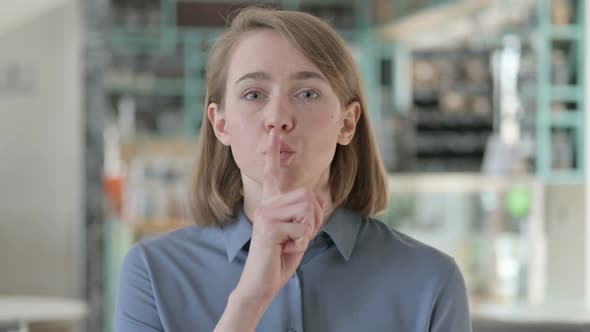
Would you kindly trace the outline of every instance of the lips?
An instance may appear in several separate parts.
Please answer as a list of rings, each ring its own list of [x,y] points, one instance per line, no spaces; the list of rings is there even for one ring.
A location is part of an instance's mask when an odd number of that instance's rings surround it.
[[[281,140],[280,143],[280,153],[283,154],[293,154],[294,152],[294,150],[288,144]],[[266,150],[262,153],[266,155],[267,151],[268,150]]]
[[[294,154],[291,152],[281,152],[280,155],[280,159],[281,163],[284,163],[290,159],[290,157]]]
[[[291,158],[294,154],[295,153],[293,149],[291,148],[289,144],[288,144],[282,140],[280,142],[280,158],[281,164],[286,164]],[[263,154],[266,155],[267,151],[264,151]]]
[[[281,140],[280,143],[280,152],[283,153],[293,153],[293,150],[291,148],[288,144]]]

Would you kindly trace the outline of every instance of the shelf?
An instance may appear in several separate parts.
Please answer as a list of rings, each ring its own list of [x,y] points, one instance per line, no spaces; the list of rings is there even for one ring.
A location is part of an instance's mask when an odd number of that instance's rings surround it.
[[[576,102],[580,100],[583,96],[583,91],[581,86],[577,86],[571,85],[573,86],[566,85],[560,86],[554,85],[550,87],[550,96],[552,101],[571,101]]]
[[[109,32],[108,37],[109,48],[114,52],[137,53],[147,52],[148,53],[165,53],[171,51],[179,41],[179,35],[178,30],[174,27],[146,27],[144,28],[134,27],[132,28],[114,28]]]
[[[552,127],[565,128],[576,128],[583,125],[583,112],[575,110],[577,111],[568,111],[552,112],[550,120]]]
[[[117,79],[113,79],[109,82],[107,78],[105,81],[105,89],[110,92],[128,93],[132,94],[166,96],[176,96],[184,94],[184,87],[185,81],[181,79],[166,79],[156,78],[136,79],[130,78],[132,79],[121,80],[117,83]]]
[[[405,0],[395,0],[392,12],[393,16],[384,18],[384,22],[377,27],[379,35],[385,40],[406,40],[410,41],[417,32],[432,31],[436,30],[445,23],[453,20],[457,20],[457,17],[468,17],[490,4],[492,0],[474,1],[442,0],[434,0],[420,1],[415,3]]]
[[[434,162],[438,162],[443,163],[452,161],[454,162],[462,159],[470,161],[476,161],[481,162],[485,152],[483,148],[479,150],[469,151],[460,151],[457,149],[456,151],[448,150],[442,150],[433,151],[435,150],[425,151],[418,151],[413,155],[419,160],[428,160]]]
[[[580,184],[580,179],[584,179],[584,171],[580,169],[562,170],[557,170],[553,169],[551,172],[551,175],[544,181],[548,184],[562,185],[571,184]]]
[[[114,39],[126,39],[130,37],[142,38],[146,38],[157,39],[161,37],[162,32],[164,28],[160,26],[142,26],[139,25],[135,26],[116,26],[109,29],[108,34],[110,36]]]
[[[493,120],[491,115],[481,115],[470,113],[443,113],[437,110],[429,111],[415,110],[416,118],[416,125],[421,128],[434,127],[438,128],[445,127],[449,127],[456,128],[460,127],[471,128],[475,127],[477,129],[482,127],[489,128],[489,131],[492,131]]]
[[[553,39],[570,40],[580,39],[582,35],[582,32],[579,27],[575,26],[556,26],[554,25],[549,28],[550,35]]]
[[[432,133],[430,134],[418,133],[415,138],[415,149],[417,154],[422,155],[435,155],[442,154],[455,155],[472,154],[484,151],[487,144],[488,137],[492,133],[480,133],[470,134],[450,132],[442,132],[440,133]]]
[[[481,170],[481,164],[482,166],[481,158],[467,158],[457,157],[455,158],[436,159],[428,158],[418,158],[416,161],[417,164],[414,172],[419,173],[457,173],[476,172]]]
[[[560,25],[554,24],[552,18],[552,1],[548,0],[537,1],[538,37],[537,70],[536,137],[536,172],[545,183],[558,184],[583,183],[585,179],[585,124],[583,111],[585,102],[584,81],[581,74],[584,70],[584,58],[588,56],[584,46],[586,22],[583,14],[585,10],[585,0],[571,1],[572,14],[576,17],[573,22]],[[574,167],[570,169],[556,169],[552,167],[553,155],[557,152],[552,144],[552,132],[555,128],[572,130],[573,152],[575,159]],[[552,77],[555,70],[552,54],[556,40],[564,41],[570,44],[565,59],[571,70],[566,84],[556,85],[552,82]],[[554,102],[575,103],[575,105],[566,105],[569,110],[559,111],[554,110]],[[575,76],[577,84],[569,83]]]
[[[390,174],[388,178],[389,186],[394,192],[407,194],[412,193],[428,194],[437,193],[443,194],[458,193],[504,192],[509,189],[513,184],[518,183],[531,187],[539,184],[538,179],[530,173],[522,176],[510,176],[487,174],[479,172],[455,173],[434,173],[424,174],[418,173],[398,174]]]
[[[134,233],[153,234],[159,234],[171,231],[188,226],[193,225],[191,221],[187,220],[177,219],[145,219],[140,221],[136,221],[132,223],[128,223]]]

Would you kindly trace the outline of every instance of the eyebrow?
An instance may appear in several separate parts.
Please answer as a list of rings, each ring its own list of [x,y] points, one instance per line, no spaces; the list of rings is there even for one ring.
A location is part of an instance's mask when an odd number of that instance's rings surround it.
[[[300,71],[294,73],[290,75],[290,79],[298,80],[317,79],[324,81],[326,81],[326,78],[321,74],[314,71]]]
[[[327,81],[327,79],[321,74],[317,72],[313,71],[300,71],[290,74],[289,78],[293,80],[298,80],[317,79],[323,81]],[[248,73],[239,78],[235,83],[236,85],[240,82],[247,79],[260,80],[267,81],[271,79],[271,75],[267,73],[258,71],[260,72],[254,72]]]

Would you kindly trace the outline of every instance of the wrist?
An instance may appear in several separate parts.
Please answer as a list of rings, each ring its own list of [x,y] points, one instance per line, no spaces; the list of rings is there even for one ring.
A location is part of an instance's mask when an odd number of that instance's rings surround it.
[[[238,287],[229,295],[228,303],[240,307],[244,307],[261,310],[263,313],[272,301],[272,296],[263,294],[251,294],[242,290]]]
[[[227,304],[224,312],[214,331],[216,332],[251,331],[255,331],[258,324],[267,308],[270,303],[242,295],[237,288],[229,295]]]

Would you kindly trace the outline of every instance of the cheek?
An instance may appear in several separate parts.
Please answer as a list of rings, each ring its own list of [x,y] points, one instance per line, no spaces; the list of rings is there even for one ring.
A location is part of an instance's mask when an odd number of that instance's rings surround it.
[[[335,151],[340,128],[337,112],[332,112],[319,115],[307,123],[305,133],[307,144],[306,144],[309,149],[310,157],[316,160],[320,159],[330,161]]]
[[[231,148],[232,155],[236,164],[240,170],[246,174],[251,178],[256,178],[256,174],[252,173],[259,169],[262,169],[263,165],[260,164],[260,160],[263,160],[257,148],[256,144],[254,144],[253,140],[246,136],[242,136],[237,139],[232,141]]]
[[[335,140],[337,134],[340,130],[340,121],[337,110],[333,112],[319,112],[316,116],[309,120],[307,125],[311,132],[315,133],[320,136],[327,138],[333,135]]]
[[[231,127],[231,146],[234,153],[238,152],[239,153],[243,153],[247,151],[250,147],[255,145],[254,140],[254,134],[251,129],[244,125],[245,124],[235,123],[237,124]]]
[[[247,142],[250,137],[254,135],[256,119],[252,118],[253,117],[247,115],[247,112],[235,112],[235,111],[228,114],[228,119],[227,117],[229,131],[232,137],[232,145],[237,144],[243,144]]]
[[[239,168],[246,172],[248,169],[258,167],[259,154],[262,153],[259,140],[260,140],[255,123],[252,118],[241,118],[238,116],[234,116],[230,119],[229,128],[231,135],[231,150],[235,161]]]

